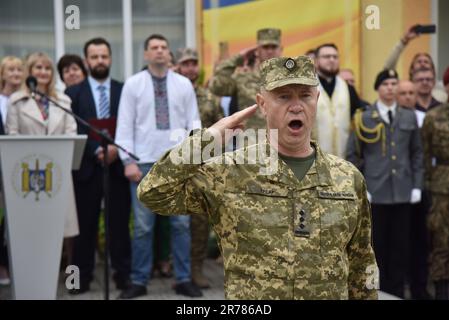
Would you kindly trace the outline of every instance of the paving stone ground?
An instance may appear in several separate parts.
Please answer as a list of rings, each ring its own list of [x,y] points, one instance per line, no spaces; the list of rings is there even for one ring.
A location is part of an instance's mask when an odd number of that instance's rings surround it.
[[[141,300],[224,300],[224,289],[223,285],[224,279],[223,268],[222,264],[212,259],[207,259],[204,266],[204,272],[206,276],[210,281],[211,285],[210,289],[203,290],[203,297],[199,298],[190,298],[176,294],[172,287],[174,283],[174,278],[160,278],[158,277],[151,279],[147,287],[148,294],[136,299]],[[69,295],[65,287],[64,273],[60,274],[59,284],[58,288],[57,299],[64,300],[100,300],[104,299],[103,282],[104,284],[103,269],[103,265],[100,261],[96,267],[94,279],[91,284],[91,290],[86,293],[78,295]],[[4,300],[11,299],[11,290],[10,286],[0,286],[0,300]],[[121,292],[115,288],[115,283],[110,279],[110,299],[115,301]],[[381,292],[379,292],[379,300],[397,300],[397,297]]]

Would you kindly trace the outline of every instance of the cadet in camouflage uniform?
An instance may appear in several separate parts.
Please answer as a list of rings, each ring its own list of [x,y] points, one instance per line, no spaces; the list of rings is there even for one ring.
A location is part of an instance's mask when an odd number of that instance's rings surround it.
[[[268,28],[257,31],[257,47],[243,50],[238,54],[218,64],[209,85],[210,92],[218,96],[236,96],[239,110],[255,104],[255,98],[260,86],[260,81],[259,64],[268,59],[280,56],[282,51],[281,42],[281,30]],[[257,111],[256,115],[247,120],[246,127],[256,129],[261,128],[265,128],[265,120],[260,112],[261,111]],[[243,66],[240,71],[236,69]]]
[[[198,55],[196,50],[187,48],[177,50],[177,71],[191,80],[194,86],[202,125],[203,128],[208,128],[224,117],[223,110],[220,105],[217,97],[215,97],[206,89],[197,84],[199,74]],[[192,281],[199,287],[203,289],[211,287],[202,270],[204,261],[207,255],[207,249],[209,230],[208,218],[205,211],[203,214],[193,215],[191,221],[191,267]]]
[[[272,58],[261,65],[261,93],[257,95],[257,102],[267,120],[267,128],[278,130],[278,144],[271,137],[250,146],[207,159],[203,158],[200,164],[176,164],[172,159],[182,156],[195,158],[201,156],[209,142],[204,139],[204,135],[215,132],[225,137],[224,130],[239,128],[258,108],[254,105],[219,121],[210,128],[194,132],[178,147],[163,156],[139,185],[138,194],[140,201],[159,214],[207,214],[218,237],[225,268],[225,293],[227,299],[376,299],[377,268],[371,242],[371,226],[370,207],[366,195],[366,185],[360,172],[349,162],[323,152],[317,143],[310,141],[319,93],[317,89],[318,82],[312,60],[304,55],[296,58]],[[257,150],[258,162],[249,163],[252,152]],[[276,157],[272,158],[260,156],[267,151]],[[193,143],[202,148],[187,148]],[[182,154],[183,149],[190,151]]]
[[[428,226],[431,237],[430,272],[431,279],[435,282],[436,294],[436,299],[448,300],[449,282],[449,104],[444,104],[427,112],[422,129],[422,137],[424,153],[425,175],[425,182],[432,195],[432,205],[428,219]]]

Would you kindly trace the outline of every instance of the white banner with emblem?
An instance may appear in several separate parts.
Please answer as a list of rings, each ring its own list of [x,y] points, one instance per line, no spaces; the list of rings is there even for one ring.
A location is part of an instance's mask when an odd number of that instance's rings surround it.
[[[0,136],[0,150],[2,181],[5,203],[8,240],[13,291],[13,299],[56,299],[66,211],[72,186],[71,170],[79,167],[87,136]]]

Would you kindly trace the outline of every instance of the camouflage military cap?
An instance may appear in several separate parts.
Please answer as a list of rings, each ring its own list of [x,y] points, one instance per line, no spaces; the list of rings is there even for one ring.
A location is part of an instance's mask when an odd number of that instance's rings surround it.
[[[317,86],[319,82],[316,73],[314,64],[311,58],[304,56],[299,56],[295,58],[284,57],[274,58],[264,61],[260,67],[261,81],[261,87],[262,87],[269,91],[289,84],[299,84],[311,86]]]
[[[260,45],[271,45],[269,44],[280,46],[281,34],[281,30],[279,29],[267,28],[266,29],[262,29],[258,30],[257,35],[257,44]]]
[[[179,50],[178,48],[176,55],[176,59],[177,63],[181,63],[188,60],[193,60],[198,61],[198,54],[196,50],[195,49],[187,48],[180,48]]]

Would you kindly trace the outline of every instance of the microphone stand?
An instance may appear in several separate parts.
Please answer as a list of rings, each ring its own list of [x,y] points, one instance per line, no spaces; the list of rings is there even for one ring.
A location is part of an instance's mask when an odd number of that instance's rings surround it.
[[[33,100],[36,94],[45,98],[58,108],[69,114],[76,119],[76,121],[95,133],[101,137],[101,144],[104,153],[103,176],[104,205],[105,235],[104,262],[104,280],[105,284],[104,289],[104,299],[109,301],[109,212],[110,208],[109,181],[108,149],[108,145],[112,145],[121,150],[134,160],[139,161],[139,158],[119,145],[115,143],[106,130],[101,130],[90,124],[72,111],[62,107],[59,103],[52,99],[47,95],[34,88],[30,88]]]

